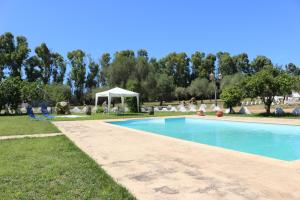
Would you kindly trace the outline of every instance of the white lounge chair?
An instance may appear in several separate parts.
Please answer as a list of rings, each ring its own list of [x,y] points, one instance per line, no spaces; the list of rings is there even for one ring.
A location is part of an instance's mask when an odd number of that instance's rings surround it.
[[[194,105],[190,105],[189,108],[189,112],[196,112],[196,106]]]
[[[164,107],[164,109],[163,107],[161,111],[166,112],[168,111],[168,109]]]
[[[221,108],[219,106],[215,106],[213,109],[214,112],[221,111]]]
[[[228,109],[225,109],[224,113],[229,114],[230,112],[230,108],[226,108]]]
[[[238,113],[241,114],[251,114],[251,112],[246,106],[242,106],[239,111]]]
[[[183,106],[179,106],[181,107],[177,110],[180,112],[187,112],[187,109]]]
[[[72,113],[81,113],[82,112],[78,107],[75,107],[69,111]]]
[[[206,112],[206,108],[207,108],[206,104],[201,104],[199,108],[199,111]]]
[[[154,111],[157,112],[159,112],[160,111],[158,107],[154,107]]]
[[[172,112],[177,112],[178,110],[177,111],[176,107],[172,106],[170,110]]]

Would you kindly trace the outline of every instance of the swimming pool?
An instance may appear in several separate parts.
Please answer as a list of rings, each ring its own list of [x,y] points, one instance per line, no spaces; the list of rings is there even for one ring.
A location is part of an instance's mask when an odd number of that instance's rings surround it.
[[[281,125],[257,123],[250,123],[227,121],[200,119],[186,118],[168,118],[164,119],[153,119],[133,120],[110,122],[112,124],[145,131],[167,136],[200,143],[248,153],[260,155],[282,160],[291,161],[300,159],[300,126]]]

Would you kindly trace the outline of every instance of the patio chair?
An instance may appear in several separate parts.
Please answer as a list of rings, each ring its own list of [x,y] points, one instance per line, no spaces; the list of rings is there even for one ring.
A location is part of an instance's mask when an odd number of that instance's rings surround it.
[[[27,112],[27,113],[31,120],[32,119],[40,121],[43,120],[43,119],[36,116],[35,115],[31,106],[29,106],[26,108]]]
[[[54,116],[50,115],[47,109],[47,106],[43,105],[41,107],[41,112],[43,116],[49,119],[51,119],[56,118]]]

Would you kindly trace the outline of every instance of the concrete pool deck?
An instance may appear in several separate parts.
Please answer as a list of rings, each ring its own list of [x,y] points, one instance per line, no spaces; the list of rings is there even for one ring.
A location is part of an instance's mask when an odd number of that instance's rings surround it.
[[[244,199],[266,199],[275,200],[279,199],[300,200],[300,161],[291,162],[278,160],[269,158],[191,142],[118,126],[106,123],[105,120],[94,121],[70,121],[52,122],[81,149],[97,162],[109,174],[118,182],[128,188],[131,193],[141,200],[201,199],[223,199],[227,200]],[[217,119],[226,120],[287,124],[300,125],[300,120],[294,119],[259,118],[249,117],[226,117]],[[216,119],[213,115],[200,118]]]

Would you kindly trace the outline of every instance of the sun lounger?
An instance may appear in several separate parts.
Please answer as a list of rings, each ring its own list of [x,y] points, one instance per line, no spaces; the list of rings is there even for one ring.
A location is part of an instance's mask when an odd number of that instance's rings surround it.
[[[39,120],[37,121],[43,120],[43,119],[36,116],[35,115],[33,111],[32,107],[28,106],[27,109],[27,113],[30,118],[30,119]]]
[[[51,119],[56,118],[54,116],[50,115],[48,111],[46,106],[42,105],[41,108],[41,112],[43,116],[49,119]]]
[[[242,106],[239,111],[238,113],[241,114],[251,114],[251,112],[246,106]]]
[[[207,108],[206,104],[201,104],[199,108],[199,111],[206,112],[206,108]]]

